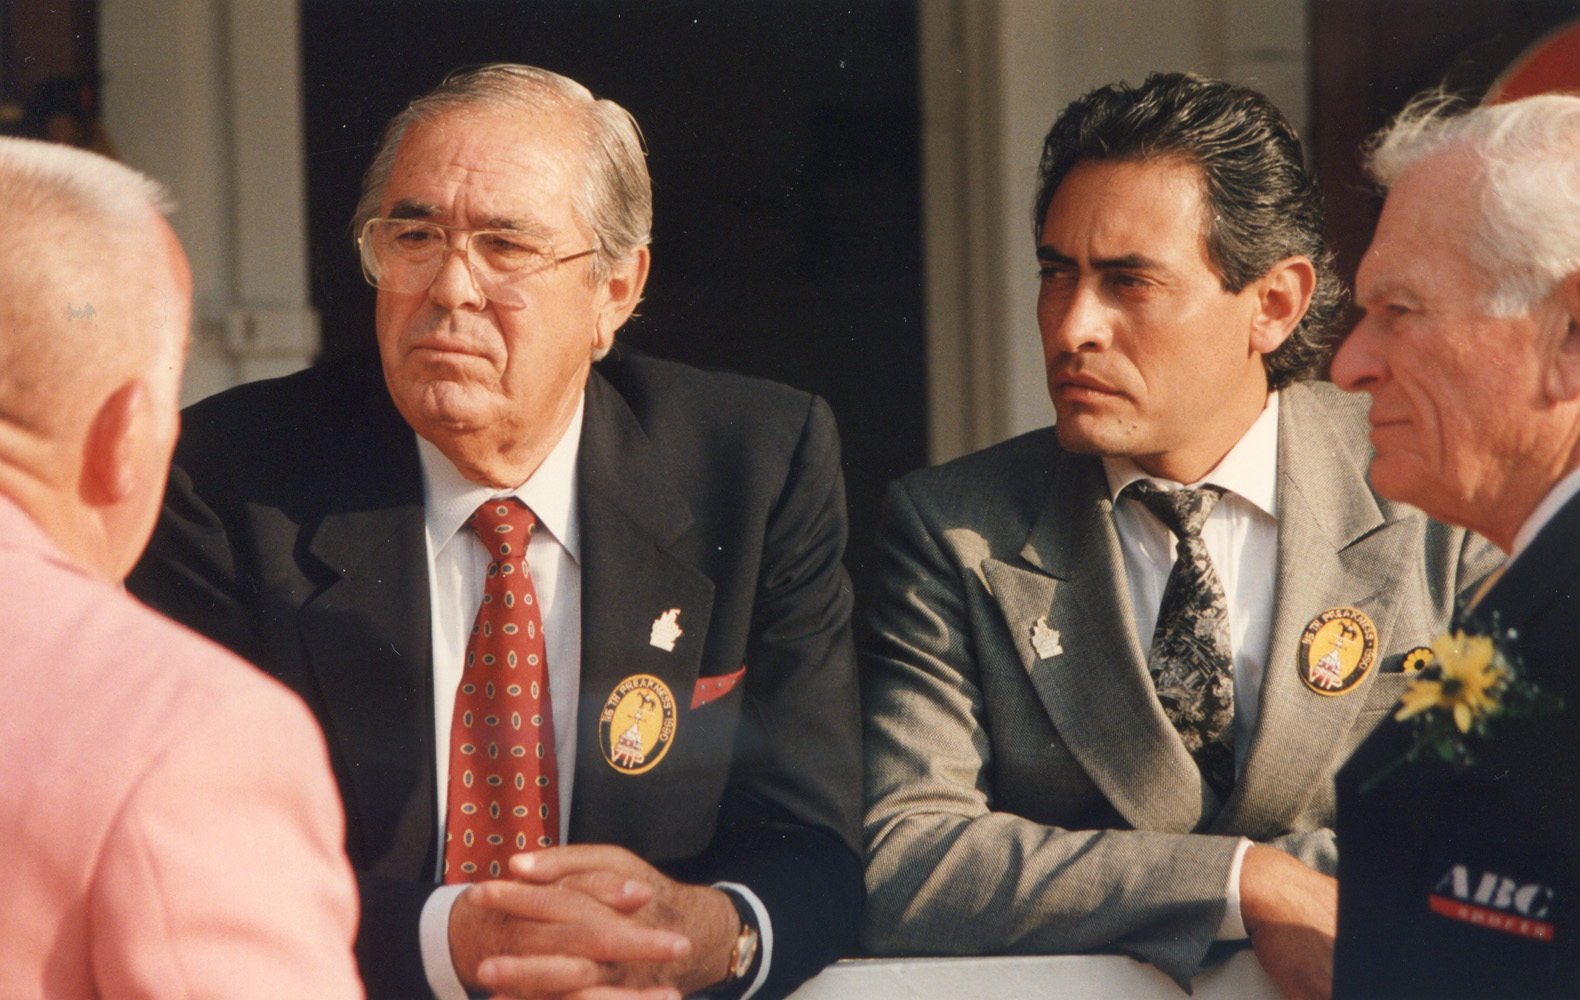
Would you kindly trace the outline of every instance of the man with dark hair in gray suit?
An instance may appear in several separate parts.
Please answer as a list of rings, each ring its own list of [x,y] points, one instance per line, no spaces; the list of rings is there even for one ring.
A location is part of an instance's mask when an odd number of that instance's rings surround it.
[[[1489,545],[1370,491],[1364,408],[1313,378],[1343,299],[1322,235],[1321,201],[1292,128],[1261,94],[1214,80],[1159,73],[1139,87],[1105,86],[1072,103],[1046,136],[1034,222],[1041,276],[1038,315],[1057,424],[898,482],[889,493],[880,541],[885,560],[865,657],[868,946],[886,953],[1120,952],[1148,960],[1186,986],[1215,940],[1248,938],[1265,970],[1291,996],[1324,996],[1331,972],[1310,940],[1332,940],[1336,903],[1332,773],[1398,698],[1406,656],[1442,629],[1457,594],[1496,564]]]

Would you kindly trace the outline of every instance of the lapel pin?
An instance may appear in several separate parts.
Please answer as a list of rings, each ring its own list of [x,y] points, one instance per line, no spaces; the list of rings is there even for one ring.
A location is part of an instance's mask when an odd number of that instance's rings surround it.
[[[1401,672],[1412,672],[1422,670],[1432,660],[1434,653],[1430,646],[1417,646],[1404,654],[1400,666]]]
[[[1302,681],[1313,691],[1322,695],[1335,696],[1354,690],[1366,676],[1376,661],[1378,642],[1375,626],[1364,612],[1351,607],[1335,607],[1319,613],[1306,627],[1301,637],[1297,665]]]
[[[1031,642],[1036,653],[1040,659],[1050,659],[1063,653],[1059,631],[1050,627],[1046,616],[1041,616],[1034,622],[1031,632]]]
[[[668,652],[673,652],[676,640],[683,635],[683,631],[678,624],[679,608],[672,608],[659,615],[652,624],[650,635],[650,645]]]

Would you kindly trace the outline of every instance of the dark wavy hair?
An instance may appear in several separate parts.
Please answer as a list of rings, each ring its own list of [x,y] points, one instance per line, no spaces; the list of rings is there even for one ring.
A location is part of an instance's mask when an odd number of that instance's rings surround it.
[[[1298,254],[1309,259],[1317,273],[1309,310],[1282,346],[1263,358],[1272,390],[1319,375],[1336,344],[1334,328],[1344,308],[1346,291],[1335,270],[1334,255],[1324,242],[1321,194],[1304,166],[1301,144],[1293,128],[1270,101],[1255,90],[1190,74],[1154,73],[1137,88],[1121,82],[1095,89],[1069,104],[1045,136],[1032,226],[1039,243],[1049,203],[1072,168],[1081,161],[1144,161],[1179,158],[1200,167],[1207,213],[1206,252],[1226,291],[1237,294],[1281,260]]]

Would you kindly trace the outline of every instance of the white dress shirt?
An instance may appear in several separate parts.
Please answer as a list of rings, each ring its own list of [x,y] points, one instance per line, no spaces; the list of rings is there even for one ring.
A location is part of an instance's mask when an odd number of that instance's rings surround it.
[[[419,436],[417,442],[423,477],[433,653],[434,742],[438,830],[445,829],[452,716],[468,638],[481,601],[489,558],[480,540],[465,522],[482,503],[495,497],[514,496],[531,509],[537,521],[526,556],[542,620],[555,739],[561,844],[567,839],[575,767],[581,643],[581,581],[576,469],[585,404],[583,398],[559,442],[528,480],[514,490],[501,492],[466,480],[438,448]],[[419,935],[427,981],[439,1000],[468,1000],[451,960],[448,928],[451,906],[466,887],[464,883],[444,887],[429,897],[420,917]],[[434,878],[442,878],[443,857],[442,838]]]
[[[1271,628],[1277,568],[1277,489],[1278,395],[1271,394],[1264,411],[1216,467],[1196,483],[1181,484],[1149,476],[1127,457],[1103,459],[1129,587],[1134,626],[1143,651],[1149,650],[1166,581],[1176,560],[1175,535],[1137,499],[1119,496],[1124,487],[1136,479],[1147,479],[1166,489],[1214,484],[1226,491],[1203,524],[1202,539],[1224,591],[1227,605],[1234,676],[1234,742],[1236,773],[1241,769],[1256,725]],[[1252,842],[1242,838],[1228,879],[1226,911],[1217,936],[1221,939],[1246,938],[1239,905],[1239,877],[1244,854]]]
[[[514,490],[499,491],[467,481],[438,448],[419,436],[417,443],[423,476],[433,652],[435,763],[438,830],[445,828],[452,715],[470,631],[482,599],[489,558],[479,538],[464,523],[481,504],[496,497],[515,496],[531,509],[537,520],[526,556],[542,620],[554,729],[559,801],[559,843],[568,842],[577,742],[576,710],[579,702],[581,639],[581,571],[577,465],[586,398],[582,398],[563,436],[529,479]],[[429,896],[420,917],[419,938],[428,984],[439,1000],[468,1000],[451,960],[448,927],[452,904],[467,885],[447,885]],[[745,898],[757,916],[761,957],[758,974],[741,1000],[748,1000],[765,981],[772,955],[772,928],[765,906],[747,886],[722,882],[714,887],[734,889]],[[435,879],[443,877],[442,839]]]
[[[583,411],[580,403],[564,435],[528,480],[512,491],[499,491],[467,481],[433,444],[417,439],[424,479],[433,657],[433,687],[438,827],[445,827],[452,716],[470,632],[481,603],[489,556],[467,520],[486,500],[515,496],[531,510],[537,520],[526,555],[542,623],[553,717],[559,800],[559,842],[564,844],[568,832],[577,740],[576,717],[580,683],[581,623],[581,580],[576,471]]]
[[[1566,475],[1551,489],[1522,524],[1513,541],[1508,560],[1510,563],[1521,554],[1540,531],[1580,490],[1580,467]]]

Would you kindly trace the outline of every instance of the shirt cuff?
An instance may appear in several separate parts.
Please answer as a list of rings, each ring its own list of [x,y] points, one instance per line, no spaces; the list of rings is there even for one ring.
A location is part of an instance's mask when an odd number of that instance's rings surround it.
[[[1242,918],[1240,896],[1240,880],[1243,862],[1246,853],[1252,845],[1252,841],[1242,837],[1239,841],[1233,859],[1226,886],[1226,905],[1223,917],[1215,936],[1215,940],[1242,940],[1248,937]]]
[[[459,883],[440,887],[428,897],[421,912],[419,924],[419,942],[424,969],[429,987],[438,1000],[469,1000],[469,995],[460,980],[451,957],[448,929],[451,910],[458,896],[469,887],[469,883]]]
[[[713,889],[728,889],[743,897],[751,907],[756,917],[759,934],[759,948],[761,958],[757,974],[739,1000],[749,1000],[762,986],[768,977],[773,947],[773,933],[771,921],[767,910],[757,895],[745,885],[732,882],[719,882],[711,884]]]

